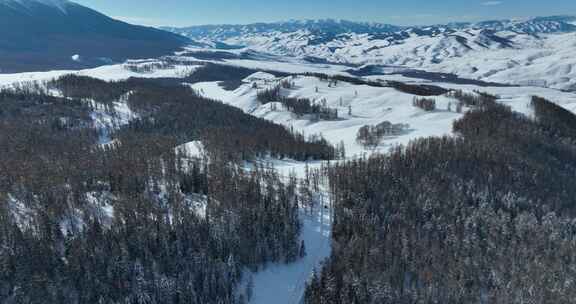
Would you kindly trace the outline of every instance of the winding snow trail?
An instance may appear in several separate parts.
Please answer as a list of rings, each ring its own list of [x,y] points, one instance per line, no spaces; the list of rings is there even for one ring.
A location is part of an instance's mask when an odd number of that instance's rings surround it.
[[[301,217],[303,225],[301,235],[301,239],[305,243],[307,255],[300,260],[294,263],[286,265],[282,264],[275,264],[253,275],[254,284],[253,297],[250,304],[297,304],[302,302],[307,282],[315,270],[319,270],[323,261],[331,255],[331,239],[332,219],[330,210],[318,205],[310,214],[310,210],[301,210]]]

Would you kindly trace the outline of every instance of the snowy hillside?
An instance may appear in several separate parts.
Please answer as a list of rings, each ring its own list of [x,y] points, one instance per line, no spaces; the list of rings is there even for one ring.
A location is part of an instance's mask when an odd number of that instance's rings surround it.
[[[245,25],[210,25],[181,28],[165,27],[165,29],[184,35],[196,40],[202,40],[221,41],[243,35],[270,33],[288,33],[303,30],[307,30],[322,35],[331,36],[352,32],[356,33],[373,34],[393,32],[401,30],[402,27],[387,24],[375,23],[366,23],[327,19],[325,20],[315,20],[293,21],[270,23],[257,23]]]
[[[406,144],[416,138],[447,135],[451,134],[452,122],[463,115],[455,111],[456,100],[445,96],[436,96],[437,110],[430,112],[426,112],[411,105],[414,95],[400,92],[392,88],[381,88],[342,82],[335,86],[314,77],[288,77],[295,84],[294,88],[285,91],[287,96],[298,98],[309,98],[319,101],[325,99],[329,107],[338,109],[340,119],[333,121],[315,121],[297,116],[279,106],[272,104],[261,105],[256,99],[257,92],[285,79],[260,74],[247,78],[244,84],[234,91],[226,91],[216,82],[194,83],[192,87],[206,96],[240,108],[246,112],[259,117],[264,118],[308,134],[321,134],[332,143],[344,143],[348,157],[353,157],[373,153],[374,149],[367,149],[356,142],[356,135],[361,127],[368,125],[375,125],[385,122],[408,124],[409,128],[402,134],[386,137],[376,150],[385,151],[399,144]],[[500,101],[510,106],[521,113],[530,114],[529,103],[531,95],[542,95],[555,100],[571,111],[576,111],[576,98],[573,94],[560,92],[555,90],[530,87],[478,87],[470,85],[459,85],[443,83],[425,83],[434,84],[451,89],[457,89],[466,91],[481,90],[500,96]],[[393,80],[397,77],[373,77]]]
[[[407,26],[328,19],[240,25],[214,25],[161,29],[127,24],[69,0],[0,0],[0,304],[58,303],[235,304],[512,303],[573,303],[576,296],[576,69],[576,16],[558,16],[421,26]]]
[[[330,62],[340,64],[393,66],[422,69],[431,72],[451,73],[462,77],[486,81],[522,85],[529,85],[571,90],[576,89],[575,72],[576,59],[571,54],[576,43],[575,17],[541,17],[525,20],[488,21],[473,24],[463,23],[424,27],[413,27],[405,28],[383,25],[330,21],[280,23],[271,25],[219,26],[195,27],[170,30],[203,42],[222,52],[254,52],[279,56],[299,58],[310,62],[321,63]]]
[[[371,149],[366,149],[356,142],[355,135],[361,127],[367,125],[376,125],[385,121],[407,124],[411,127],[405,133],[385,138],[382,143],[376,150],[384,151],[398,144],[406,144],[414,138],[449,134],[453,121],[462,115],[455,111],[456,100],[445,96],[432,97],[437,101],[437,111],[426,112],[412,106],[415,95],[404,93],[390,87],[377,87],[340,81],[335,85],[316,77],[306,76],[277,76],[264,72],[258,72],[243,79],[238,87],[231,90],[224,88],[219,81],[199,82],[189,85],[203,96],[218,100],[241,109],[246,113],[278,123],[309,135],[321,134],[333,144],[344,143],[349,157],[375,152]],[[135,71],[134,67],[143,68],[152,64],[161,65],[162,59],[147,61],[135,61],[119,65],[113,65],[78,71],[59,71],[0,75],[0,87],[8,87],[15,83],[39,82],[46,81],[71,73],[82,76],[88,76],[108,81],[120,81],[131,77],[148,78],[183,79],[188,75],[192,75],[206,62],[255,70],[273,71],[283,73],[319,73],[331,75],[349,75],[349,67],[338,65],[308,63],[296,60],[287,60],[283,61],[234,59],[226,60],[198,60],[192,57],[181,56],[177,59],[188,64],[168,66],[147,71]],[[569,110],[576,111],[576,98],[574,94],[549,88],[542,88],[535,84],[528,82],[521,86],[501,86],[486,84],[480,86],[472,84],[459,84],[446,80],[428,80],[385,73],[397,69],[389,68],[363,78],[376,81],[400,81],[408,83],[432,85],[469,92],[476,90],[500,96],[500,101],[509,105],[515,110],[530,115],[528,104],[532,95],[543,96],[557,102]],[[283,90],[283,95],[292,98],[306,98],[318,102],[325,99],[327,107],[338,110],[338,119],[314,121],[306,117],[300,117],[274,103],[262,104],[257,100],[257,93],[277,85],[283,81],[291,81],[293,88]],[[515,75],[510,71],[501,71],[488,79],[505,82],[505,77],[522,79],[520,75]],[[558,58],[569,59],[568,52],[549,55]],[[544,66],[543,60],[533,56],[526,59]],[[459,61],[452,59],[455,63],[474,64],[462,56]],[[502,61],[508,60],[504,49],[500,50]],[[575,73],[569,69],[561,70],[558,62],[558,72]],[[437,65],[451,68],[448,63],[442,63]],[[291,165],[285,173],[290,172]],[[516,60],[524,60],[521,56]]]
[[[305,30],[315,34],[328,41],[338,35],[351,33],[360,34],[367,34],[375,36],[411,30],[419,31],[423,34],[431,29],[439,30],[448,29],[457,30],[477,28],[499,31],[511,31],[534,34],[576,31],[576,25],[573,24],[576,18],[571,16],[553,16],[551,17],[541,17],[525,19],[498,20],[473,23],[450,23],[445,25],[423,26],[399,26],[381,23],[355,22],[351,21],[326,19],[322,20],[299,20],[271,23],[258,23],[242,25],[207,25],[178,28],[172,27],[163,28],[189,37],[195,40],[202,40],[221,41],[240,36],[267,33],[287,33]]]

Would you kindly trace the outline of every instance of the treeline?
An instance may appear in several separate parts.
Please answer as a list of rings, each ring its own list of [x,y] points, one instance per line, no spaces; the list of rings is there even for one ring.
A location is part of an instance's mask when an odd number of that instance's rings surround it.
[[[297,98],[285,97],[282,93],[282,89],[291,89],[290,82],[285,81],[275,86],[258,92],[257,97],[258,101],[263,104],[267,104],[273,102],[279,102],[289,111],[299,116],[308,115],[312,115],[318,120],[334,120],[338,118],[338,110],[328,107],[326,100],[322,100],[321,102],[317,103],[314,101],[307,98]]]
[[[163,61],[145,62],[128,62],[123,64],[123,68],[128,71],[141,74],[148,73],[152,73],[158,70],[172,69],[176,66],[166,61],[162,60]]]
[[[382,140],[386,136],[393,136],[400,135],[408,130],[410,126],[407,124],[394,124],[388,121],[385,121],[381,123],[376,125],[366,125],[360,128],[357,134],[356,138],[356,142],[362,145],[366,148],[375,148],[379,146]]]
[[[127,126],[118,131],[118,140],[108,145],[98,145],[98,132],[91,128],[92,102],[7,91],[0,92],[0,223],[0,303],[246,303],[251,292],[237,289],[244,271],[258,269],[270,262],[293,262],[301,255],[302,246],[298,239],[300,224],[298,217],[299,193],[295,177],[285,182],[271,169],[258,167],[246,172],[215,157],[207,163],[174,152],[188,126],[182,124],[183,119],[195,120],[192,111],[199,111],[216,124],[222,118],[214,114],[220,110],[228,114],[221,124],[241,129],[244,123],[251,128],[267,127],[262,122],[249,119],[215,102],[196,98],[188,89],[169,90],[160,88],[156,94],[139,87],[134,96],[141,98],[128,101],[156,130]],[[169,122],[167,116],[183,110],[189,111]],[[291,134],[282,131],[274,136]],[[191,103],[190,108],[178,104]],[[162,102],[157,95],[168,101]]]
[[[446,89],[438,86],[429,85],[413,84],[409,84],[397,81],[387,81],[387,85],[401,92],[413,95],[424,96],[439,96],[445,94],[450,91]]]
[[[364,85],[374,87],[390,87],[404,93],[420,96],[439,96],[447,93],[450,91],[440,86],[416,84],[410,84],[398,81],[387,81],[383,82],[367,80],[359,77],[352,77],[338,74],[334,75],[330,75],[321,73],[302,73],[293,75],[300,76],[316,77],[321,80],[332,83],[344,82],[356,85]]]
[[[446,89],[438,86],[431,85],[409,84],[398,81],[387,81],[383,83],[381,82],[368,80],[361,78],[342,75],[329,75],[321,73],[303,73],[295,75],[314,77],[329,82],[336,82],[340,81],[356,85],[365,85],[373,87],[390,87],[407,94],[422,96],[439,96],[450,92]]]
[[[467,93],[461,90],[453,90],[447,94],[447,96],[456,99],[463,105],[470,107],[481,107],[492,106],[496,102],[499,97],[485,92],[478,91],[474,91],[474,93]]]
[[[372,81],[356,77],[352,77],[338,74],[332,75],[321,73],[314,73],[309,72],[305,73],[293,74],[297,76],[314,77],[320,79],[320,80],[332,83],[344,82],[356,85],[365,85],[375,87],[385,87],[382,83],[376,81]]]
[[[417,97],[413,98],[413,106],[416,107],[420,108],[425,111],[432,111],[436,110],[436,100],[431,98],[415,98]]]
[[[550,101],[541,97],[533,96],[531,100],[531,105],[535,113],[535,115],[539,124],[555,137],[568,138],[574,142],[576,139],[576,117],[573,113]]]
[[[130,85],[125,82],[109,82],[91,77],[68,74],[47,82],[47,89],[58,90],[65,98],[84,99],[90,99],[103,104],[109,104],[119,99],[123,95],[130,91]]]
[[[253,69],[229,65],[211,63],[207,63],[183,79],[181,79],[181,82],[191,83],[219,81],[221,86],[227,90],[234,90],[243,84],[242,80],[255,73],[261,71],[259,70]],[[284,77],[290,74],[273,71],[264,71],[270,73],[278,77]]]
[[[416,140],[404,148],[398,148],[389,155],[357,160],[337,165],[330,170],[331,193],[335,206],[335,223],[333,229],[333,255],[309,283],[305,297],[305,303],[526,303],[571,303],[575,297],[576,233],[574,222],[576,212],[576,146],[572,138],[574,132],[559,131],[576,129],[575,115],[541,98],[534,98],[535,121],[496,103],[472,110],[453,125],[458,137],[429,138]]]

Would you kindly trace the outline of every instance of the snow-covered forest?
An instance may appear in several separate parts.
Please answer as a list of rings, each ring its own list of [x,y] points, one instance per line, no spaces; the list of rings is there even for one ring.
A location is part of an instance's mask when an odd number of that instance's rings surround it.
[[[359,68],[333,64],[315,64],[291,58],[246,58],[209,50],[188,52],[77,71],[54,71],[0,75],[0,303],[343,303],[570,303],[574,297],[575,220],[573,186],[576,176],[576,96],[558,89],[446,78],[435,80],[396,74],[359,75]]]

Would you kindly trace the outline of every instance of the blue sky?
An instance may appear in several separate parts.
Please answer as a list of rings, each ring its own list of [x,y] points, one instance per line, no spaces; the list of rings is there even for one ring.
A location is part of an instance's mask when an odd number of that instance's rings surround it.
[[[76,0],[76,2],[98,10],[108,15],[133,23],[157,26],[162,25],[180,26],[206,24],[241,23],[281,21],[293,19],[321,19],[326,18],[381,22],[402,25],[414,25],[444,23],[452,21],[473,21],[504,18],[556,15],[576,15],[576,0],[435,0],[281,0],[210,0],[206,1],[186,0]]]

